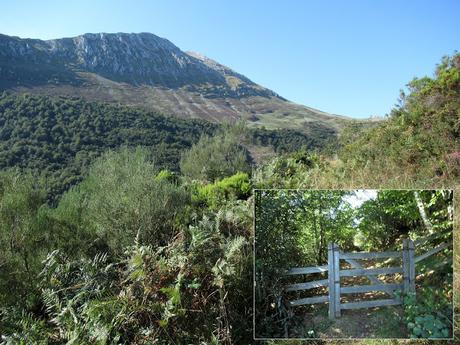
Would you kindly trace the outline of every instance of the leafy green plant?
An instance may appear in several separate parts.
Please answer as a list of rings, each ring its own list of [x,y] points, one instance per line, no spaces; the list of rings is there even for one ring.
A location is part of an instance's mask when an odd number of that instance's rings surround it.
[[[239,143],[238,139],[235,135],[222,133],[212,137],[204,136],[188,151],[182,155],[180,165],[182,174],[191,179],[202,181],[211,182],[230,176],[238,172],[244,172],[249,173],[251,170],[251,158],[247,149]]]
[[[243,199],[248,197],[251,192],[251,182],[247,173],[238,172],[234,175],[222,179],[210,184],[200,185],[196,187],[196,193],[194,193],[193,198],[197,203],[205,203],[214,209],[232,199]]]
[[[409,293],[402,296],[399,291],[396,295],[398,299],[402,297],[405,313],[404,318],[407,328],[410,333],[411,338],[427,338],[431,339],[442,338],[448,338],[452,331],[452,324],[451,317],[448,316],[449,307],[449,303],[446,301],[437,302],[432,291],[429,292],[422,290],[418,292],[421,295],[417,297],[415,293]]]

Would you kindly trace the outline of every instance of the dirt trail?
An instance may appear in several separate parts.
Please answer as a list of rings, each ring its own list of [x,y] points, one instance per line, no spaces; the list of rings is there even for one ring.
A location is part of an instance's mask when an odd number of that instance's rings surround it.
[[[342,311],[342,315],[334,321],[329,320],[327,313],[327,308],[321,308],[318,310],[305,314],[302,321],[290,329],[289,337],[297,337],[302,338],[312,336],[312,334],[308,335],[308,332],[313,329],[317,331],[314,334],[314,338],[408,338],[406,327],[401,321],[403,314],[402,306],[389,306],[366,309],[350,310]]]

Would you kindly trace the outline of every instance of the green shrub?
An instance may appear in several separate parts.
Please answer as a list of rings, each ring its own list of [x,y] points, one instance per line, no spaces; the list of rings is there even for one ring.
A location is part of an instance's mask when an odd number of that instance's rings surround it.
[[[55,212],[56,216],[60,221],[78,229],[87,229],[98,239],[106,243],[110,249],[118,251],[125,246],[133,244],[136,238],[142,243],[156,246],[164,244],[177,234],[179,225],[178,220],[187,206],[190,202],[190,197],[183,187],[170,182],[164,176],[168,173],[161,173],[159,178],[146,150],[138,148],[134,150],[125,148],[117,152],[109,152],[103,155],[92,167],[87,178],[80,184],[64,195]]]
[[[418,296],[413,293],[410,293],[403,296],[403,302],[405,314],[404,319],[411,338],[426,338],[430,339],[441,338],[449,338],[452,333],[452,310],[450,302],[443,295],[435,293],[432,288],[422,289],[417,290]]]
[[[0,307],[12,303],[23,303],[29,291],[34,289],[32,282],[33,277],[39,272],[42,259],[46,256],[46,252],[57,242],[57,237],[47,226],[46,221],[45,188],[37,182],[32,175],[22,173],[17,170],[0,171]],[[10,291],[16,291],[12,295]]]
[[[166,181],[172,183],[177,182],[177,176],[175,173],[165,169],[163,170],[161,170],[155,177],[155,181],[159,182],[164,181]]]
[[[194,195],[195,201],[206,204],[214,208],[224,203],[230,199],[238,199],[247,198],[251,192],[251,183],[248,174],[240,172],[234,175],[215,182],[211,184],[207,184],[203,186],[198,186]]]
[[[249,153],[244,147],[239,144],[237,138],[231,134],[219,134],[214,137],[209,137],[203,136],[196,145],[182,155],[180,166],[182,174],[190,179],[210,182],[230,176],[238,172],[243,172],[250,173],[251,169],[251,161]]]

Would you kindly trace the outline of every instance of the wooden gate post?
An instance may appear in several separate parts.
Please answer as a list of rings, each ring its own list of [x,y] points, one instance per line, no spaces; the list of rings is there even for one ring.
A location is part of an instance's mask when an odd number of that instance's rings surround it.
[[[404,281],[403,285],[404,289],[404,293],[415,292],[415,249],[414,242],[409,239],[403,239],[403,277]]]
[[[336,318],[341,316],[340,297],[340,258],[339,247],[338,245],[334,243],[333,245],[334,259],[334,283],[335,289],[334,293],[335,301],[335,314]]]
[[[403,268],[403,291],[406,295],[409,291],[410,282],[409,273],[409,248],[408,239],[403,239],[403,260],[402,264]]]
[[[334,274],[334,245],[331,241],[328,244],[328,280],[329,280],[328,284],[329,312],[329,319],[334,320],[335,318],[335,296],[334,291],[335,293]]]
[[[404,293],[408,293],[411,292],[415,293],[415,249],[414,242],[410,239],[403,239],[403,277],[404,281],[403,285],[404,289]]]
[[[409,273],[409,291],[414,293],[416,292],[415,287],[415,249],[414,242],[410,239],[408,239],[408,246],[407,244],[408,249],[408,253],[409,269],[408,267]]]

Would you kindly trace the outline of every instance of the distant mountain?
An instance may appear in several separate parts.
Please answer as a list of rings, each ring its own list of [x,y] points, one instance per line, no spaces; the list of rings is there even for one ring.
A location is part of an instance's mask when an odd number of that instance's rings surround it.
[[[29,39],[0,35],[0,90],[9,90],[20,93],[25,92],[46,95],[77,96],[88,100],[121,103],[181,117],[201,118],[217,122],[227,119],[245,118],[255,125],[263,125],[269,128],[288,127],[309,130],[311,122],[336,129],[340,128],[346,118],[333,115],[287,101],[276,93],[253,82],[246,77],[219,63],[197,53],[182,51],[168,40],[149,33],[130,34],[126,33],[100,33],[96,34],[85,34],[77,37],[48,40]]]

